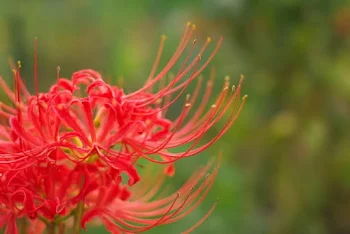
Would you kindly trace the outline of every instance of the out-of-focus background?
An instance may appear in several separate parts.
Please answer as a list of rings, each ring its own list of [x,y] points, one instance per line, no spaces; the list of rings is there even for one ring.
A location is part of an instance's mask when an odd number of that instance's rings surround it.
[[[0,74],[11,83],[11,70],[8,64],[9,57],[22,61],[22,73],[27,84],[33,91],[33,37],[38,37],[40,91],[44,91],[55,80],[56,66],[60,65],[62,76],[69,77],[76,69],[89,68],[96,69],[116,83],[117,78],[123,76],[126,91],[131,91],[141,87],[151,69],[161,34],[166,34],[168,38],[162,64],[166,62],[176,47],[187,21],[196,22],[198,42],[202,42],[210,35],[215,43],[221,34],[224,38],[223,46],[212,64],[217,69],[215,92],[219,92],[224,76],[229,75],[236,84],[242,72],[246,76],[243,92],[249,94],[249,99],[239,119],[230,131],[207,151],[195,157],[178,163],[176,176],[168,182],[176,189],[197,168],[206,163],[209,157],[217,155],[219,150],[223,151],[224,160],[213,188],[203,204],[184,220],[152,230],[146,233],[180,233],[190,227],[205,215],[217,198],[221,199],[216,209],[206,222],[193,233],[245,234],[350,234],[350,41],[350,2],[346,0],[200,0],[148,1],[78,1],[8,1],[0,0]],[[87,233],[105,233],[102,228],[90,228]],[[210,65],[203,75],[209,77]],[[211,132],[217,133],[219,126]],[[172,110],[171,115],[179,114]]]

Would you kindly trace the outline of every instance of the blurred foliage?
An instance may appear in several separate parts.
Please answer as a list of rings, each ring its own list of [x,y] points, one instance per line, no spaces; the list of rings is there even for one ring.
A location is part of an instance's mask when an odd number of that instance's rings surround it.
[[[350,2],[346,0],[198,0],[100,1],[8,1],[0,0],[0,73],[10,81],[9,56],[22,61],[24,78],[32,90],[33,39],[36,35],[39,39],[40,90],[44,90],[54,81],[57,64],[61,67],[62,76],[69,76],[77,69],[92,68],[100,71],[115,82],[118,77],[123,76],[126,91],[133,90],[141,86],[150,71],[160,35],[164,33],[168,35],[163,64],[175,48],[185,24],[189,20],[197,24],[197,38],[204,41],[208,34],[216,41],[219,35],[224,35],[224,43],[213,64],[217,71],[216,93],[220,91],[221,77],[229,74],[236,83],[241,72],[245,74],[244,92],[250,95],[244,110],[231,131],[205,153],[178,163],[176,176],[172,182],[176,189],[197,168],[221,150],[225,158],[213,189],[203,204],[187,218],[177,223],[152,230],[147,233],[179,233],[192,225],[208,211],[216,198],[220,199],[217,208],[207,221],[197,229],[194,233],[252,234],[345,234],[350,233],[350,64]],[[88,233],[98,233],[97,229],[90,228]],[[211,133],[215,134],[219,129],[218,125]],[[210,68],[204,74],[207,78]]]

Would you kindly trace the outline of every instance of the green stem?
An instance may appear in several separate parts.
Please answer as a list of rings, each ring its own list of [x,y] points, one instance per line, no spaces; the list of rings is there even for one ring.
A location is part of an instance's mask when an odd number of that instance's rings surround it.
[[[56,231],[55,227],[56,229],[56,224],[52,222],[48,224],[47,227],[47,234],[55,234],[55,229]]]
[[[27,229],[28,223],[26,218],[24,216],[20,221],[19,227],[20,231],[21,234],[25,234],[27,233]]]
[[[74,217],[73,232],[75,234],[80,234],[81,230],[81,220],[84,212],[84,208],[85,204],[84,203],[84,199],[78,203],[78,204],[75,210],[76,210]],[[81,178],[80,185],[81,188],[83,188],[85,181],[85,179],[84,174]]]
[[[82,201],[78,203],[76,210],[74,222],[73,230],[74,232],[72,233],[76,234],[80,234],[81,230],[81,220],[83,215],[84,209],[84,201]]]
[[[47,227],[49,224],[48,220],[43,217],[39,215],[38,217],[39,221],[40,219]]]
[[[65,226],[66,228],[65,223],[61,223],[59,226],[58,230],[59,229],[58,233],[59,231],[59,234],[64,234],[65,232]]]
[[[68,215],[64,216],[60,216],[55,218],[55,223],[58,224],[62,223],[64,222],[75,214],[76,210],[72,210]]]

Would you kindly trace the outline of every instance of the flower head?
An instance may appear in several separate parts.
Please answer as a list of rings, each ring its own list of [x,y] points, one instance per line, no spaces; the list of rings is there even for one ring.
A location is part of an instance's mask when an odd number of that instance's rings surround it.
[[[206,176],[213,163],[199,170],[177,193],[167,197],[158,197],[164,177],[158,177],[154,185],[148,183],[149,177],[141,177],[136,165],[140,158],[146,159],[151,163],[166,164],[165,175],[173,175],[175,170],[173,163],[180,159],[196,155],[206,149],[217,140],[230,128],[237,118],[245,102],[245,97],[240,98],[242,78],[236,88],[228,83],[230,78],[226,78],[220,93],[212,99],[213,73],[204,89],[202,85],[203,79],[200,74],[216,54],[222,42],[221,37],[205,60],[204,56],[211,41],[209,37],[199,49],[199,53],[194,53],[197,40],[191,39],[195,27],[188,24],[184,34],[174,54],[162,70],[156,73],[166,38],[162,37],[155,63],[143,87],[133,93],[127,93],[120,87],[107,83],[98,72],[88,69],[75,72],[70,79],[62,78],[57,69],[57,81],[47,92],[39,93],[37,87],[38,80],[36,57],[35,53],[34,82],[37,90],[33,96],[28,92],[21,79],[21,63],[12,69],[16,90],[12,91],[0,76],[0,86],[12,102],[12,106],[0,102],[0,195],[0,228],[7,224],[8,233],[16,233],[16,219],[29,219],[40,226],[41,222],[58,225],[72,217],[75,219],[74,229],[79,230],[80,223],[84,226],[90,219],[99,218],[106,227],[114,233],[134,233],[144,231],[156,226],[176,221],[190,212],[201,202],[211,186],[217,172],[218,166],[214,168],[212,175]],[[202,137],[225,116],[229,117],[216,136],[202,144]],[[173,120],[167,116],[167,110],[183,96],[186,97],[177,118]],[[171,75],[173,69],[184,54],[184,61],[177,72]],[[185,92],[194,81],[196,86],[191,96]],[[128,184],[123,184],[121,178],[122,173],[128,174]],[[173,150],[183,146],[188,147],[181,152]],[[140,187],[133,186],[141,180]],[[204,97],[198,98],[202,92]]]
[[[202,79],[200,74],[212,59],[221,45],[221,38],[206,60],[202,62],[206,50],[211,41],[209,37],[198,53],[191,61],[196,41],[191,39],[194,28],[188,25],[181,41],[169,62],[157,75],[156,71],[166,37],[162,38],[157,58],[150,74],[143,87],[133,93],[125,94],[122,88],[108,84],[102,78],[100,74],[92,70],[82,70],[74,73],[71,79],[59,78],[47,93],[41,93],[31,96],[21,82],[19,68],[15,72],[15,79],[17,84],[15,94],[11,92],[4,82],[0,79],[0,84],[17,107],[17,110],[1,103],[3,117],[9,120],[9,125],[2,128],[12,129],[11,134],[7,134],[5,141],[7,152],[9,146],[15,151],[12,160],[35,160],[47,156],[51,160],[58,161],[67,159],[77,162],[92,162],[98,160],[116,168],[127,168],[140,157],[159,163],[172,163],[181,158],[192,156],[197,154],[204,150],[218,139],[227,131],[237,118],[243,106],[240,97],[242,78],[236,89],[229,84],[229,78],[225,78],[225,82],[222,89],[208,109],[208,104],[211,100],[213,77],[208,81],[206,89],[201,87]],[[166,115],[168,108],[178,100],[186,91],[190,83],[197,79],[197,84],[192,96],[188,94],[177,119],[171,121]],[[206,143],[200,145],[201,138],[228,112],[229,118],[218,134]],[[189,50],[180,69],[166,81],[169,73],[184,52],[187,47]],[[182,152],[173,153],[171,150],[183,145],[190,145],[187,149]],[[204,93],[202,100],[197,100],[198,93]],[[161,159],[153,158],[154,154],[160,155]],[[198,108],[193,111],[193,107],[198,101]],[[19,97],[22,92],[24,97]]]

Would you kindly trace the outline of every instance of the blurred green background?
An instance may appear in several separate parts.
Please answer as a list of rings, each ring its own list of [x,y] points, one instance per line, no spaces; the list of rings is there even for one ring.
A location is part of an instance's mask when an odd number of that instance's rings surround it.
[[[22,61],[24,78],[29,87],[33,91],[33,37],[38,36],[40,90],[44,91],[55,80],[56,66],[60,65],[62,76],[69,77],[76,69],[91,68],[100,71],[115,82],[119,76],[125,77],[125,90],[131,91],[141,87],[151,69],[161,34],[166,34],[168,38],[162,64],[164,64],[174,50],[188,20],[197,24],[196,38],[203,42],[207,36],[212,36],[214,43],[221,34],[224,38],[224,44],[212,64],[217,70],[216,94],[220,90],[224,75],[230,75],[236,84],[241,73],[246,75],[243,92],[249,94],[248,101],[238,121],[226,135],[207,151],[193,158],[178,163],[176,176],[171,181],[176,189],[197,168],[206,163],[209,157],[217,155],[219,150],[223,150],[224,160],[213,188],[203,204],[184,220],[152,230],[146,233],[180,233],[190,227],[206,213],[218,197],[220,201],[216,210],[194,233],[253,234],[350,234],[350,9],[350,1],[346,0],[185,0],[163,1],[158,0],[140,1],[53,1],[0,1],[0,74],[11,83],[11,71],[8,64],[9,57]],[[91,228],[87,233],[106,233],[101,229]],[[203,74],[208,77],[210,71],[209,67]],[[217,133],[219,125],[211,132]]]

